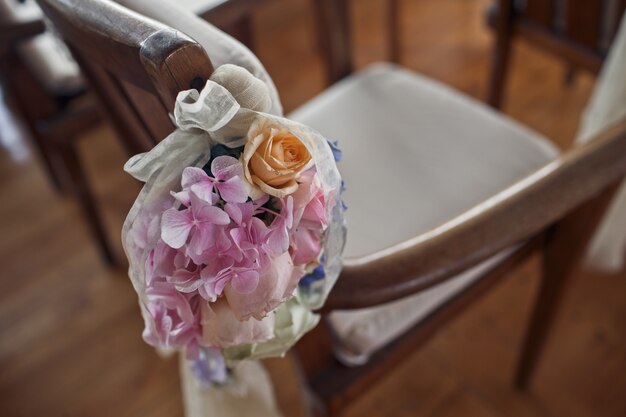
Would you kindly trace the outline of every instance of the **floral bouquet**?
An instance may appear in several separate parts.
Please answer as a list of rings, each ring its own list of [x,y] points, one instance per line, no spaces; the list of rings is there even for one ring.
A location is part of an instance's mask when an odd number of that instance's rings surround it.
[[[346,239],[341,198],[342,183],[335,163],[340,157],[339,150],[315,131],[298,123],[267,113],[271,103],[266,85],[239,66],[225,65],[217,69],[202,91],[190,90],[179,93],[174,114],[177,129],[150,152],[132,157],[124,169],[145,184],[126,220],[123,231],[123,241],[130,265],[129,274],[139,298],[145,325],[143,336],[147,343],[165,350],[183,350],[198,380],[210,385],[228,383],[229,370],[241,360],[283,355],[302,335],[316,325],[319,317],[312,311],[322,305],[339,273],[341,252]]]

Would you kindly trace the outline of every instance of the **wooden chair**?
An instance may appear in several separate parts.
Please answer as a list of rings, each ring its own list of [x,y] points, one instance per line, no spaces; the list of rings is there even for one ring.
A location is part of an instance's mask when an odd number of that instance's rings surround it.
[[[311,0],[316,28],[316,34],[320,53],[324,59],[326,80],[330,86],[352,72],[350,21],[349,14],[351,1],[341,1],[336,5],[330,4],[326,1]],[[398,0],[384,0],[387,33],[387,42],[389,62],[399,63],[401,58],[401,48],[400,37],[401,33],[400,22],[401,5]]]
[[[76,148],[77,139],[88,130],[99,125],[100,118],[96,103],[88,94],[78,67],[64,47],[61,41],[45,29],[40,10],[34,1],[0,0],[0,74],[5,88],[17,111],[24,121],[43,163],[48,177],[57,190],[65,185],[72,189],[78,200],[94,238],[98,244],[103,258],[110,264],[114,264],[114,256],[108,240],[103,222]]]
[[[382,246],[379,251],[345,259],[345,267],[323,310],[325,321],[297,345],[303,372],[319,412],[336,415],[356,397],[500,279],[513,267],[537,250],[543,254],[543,280],[517,377],[520,384],[527,382],[562,287],[613,190],[626,173],[626,120],[559,157],[549,143],[482,105],[433,82],[392,66],[380,66],[348,77],[291,115],[341,140],[345,151],[342,171],[347,181],[348,216],[353,222],[348,238],[347,255]],[[117,124],[144,137],[159,140],[174,129],[168,116],[179,90],[201,87],[214,69],[202,46],[167,26],[148,19],[107,0],[37,0],[71,47],[110,112],[114,110]],[[379,308],[389,312],[389,302],[401,303],[415,317],[381,346],[368,347],[348,338],[340,326],[351,309],[371,309],[353,314],[375,315]],[[420,199],[395,194],[394,211],[382,221],[370,217],[391,204],[377,205],[390,191],[424,192]],[[445,203],[461,192],[458,183],[473,195],[451,210]],[[384,118],[391,119],[404,134],[378,129]],[[440,184],[426,184],[424,177],[437,173]],[[364,106],[373,105],[386,111],[364,114]],[[388,240],[398,233],[407,237],[388,247]],[[328,0],[327,8],[346,6],[343,1]],[[486,175],[497,182],[487,187],[479,185]],[[449,173],[450,166],[464,165],[466,171]],[[432,128],[428,135],[409,137],[427,128]],[[474,126],[483,119],[489,121],[477,132]],[[512,172],[508,169],[521,160],[527,161]],[[430,165],[417,150],[434,159]],[[375,188],[378,198],[372,198],[367,189]],[[358,228],[364,218],[371,223],[365,228]],[[475,171],[490,164],[489,173]],[[422,309],[416,318],[414,306]],[[396,163],[389,166],[389,154]],[[419,187],[429,186],[429,194]]]
[[[500,108],[510,59],[512,42],[516,39],[522,39],[566,61],[569,66],[567,78],[571,79],[576,69],[583,69],[595,74],[599,72],[609,46],[615,34],[621,17],[626,9],[626,0],[527,0],[523,2],[512,0],[499,0],[488,10],[488,22],[494,30],[496,35],[491,66],[487,102],[496,108]]]
[[[254,51],[255,47],[254,27],[253,20],[254,13],[258,7],[267,2],[266,0],[182,0],[181,5],[187,9],[233,36],[249,48]]]

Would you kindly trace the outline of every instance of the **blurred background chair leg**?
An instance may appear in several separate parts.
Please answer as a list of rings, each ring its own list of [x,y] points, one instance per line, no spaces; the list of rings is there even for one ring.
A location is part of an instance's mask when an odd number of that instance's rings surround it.
[[[570,277],[584,256],[587,245],[617,189],[619,185],[615,185],[606,190],[601,197],[588,203],[571,213],[557,224],[553,228],[548,234],[544,247],[542,265],[542,277],[530,319],[515,373],[514,380],[515,387],[524,391],[529,385],[541,353],[558,312],[559,306],[565,292]]]
[[[93,236],[96,241],[103,258],[107,264],[112,266],[117,265],[116,258],[107,234],[105,224],[99,209],[99,205],[88,180],[87,174],[81,161],[76,147],[78,141],[83,133],[100,124],[101,120],[100,113],[95,101],[90,97],[85,97],[84,99],[67,108],[65,112],[57,117],[41,121],[35,126],[42,136],[59,155],[62,160],[64,168],[67,174],[72,192],[76,197]]]
[[[502,100],[510,58],[512,35],[513,1],[509,0],[502,0],[498,2],[497,7],[493,7],[488,10],[488,21],[493,22],[496,32],[495,43],[492,54],[488,86],[487,104],[499,110],[502,105]]]
[[[401,35],[400,18],[399,14],[400,10],[399,0],[387,0],[388,35],[389,49],[389,61],[395,63],[400,63],[401,47]]]
[[[577,71],[576,67],[575,66],[570,64],[566,68],[565,74],[564,77],[564,85],[567,87],[571,87],[574,83],[576,79]]]
[[[105,224],[98,208],[98,204],[95,196],[89,185],[85,170],[77,152],[74,139],[72,138],[60,144],[63,159],[69,175],[72,181],[73,191],[77,198],[89,227],[98,245],[103,259],[111,266],[116,265],[116,259],[108,238]]]

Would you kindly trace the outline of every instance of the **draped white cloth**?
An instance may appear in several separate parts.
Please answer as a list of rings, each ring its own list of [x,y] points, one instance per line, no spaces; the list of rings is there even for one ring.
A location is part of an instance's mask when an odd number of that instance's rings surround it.
[[[621,25],[611,48],[607,59],[597,80],[594,91],[587,105],[582,119],[577,137],[577,143],[583,143],[598,133],[626,117],[626,13],[622,18]],[[613,273],[623,270],[625,265],[626,245],[626,182],[624,182],[615,197],[590,244],[586,260],[589,266],[597,270]]]
[[[281,417],[274,396],[272,382],[262,364],[258,361],[247,361],[240,363],[234,371],[234,377],[236,384],[220,388],[208,388],[203,386],[191,372],[188,362],[181,354],[180,363],[180,373],[184,404],[186,417]]]

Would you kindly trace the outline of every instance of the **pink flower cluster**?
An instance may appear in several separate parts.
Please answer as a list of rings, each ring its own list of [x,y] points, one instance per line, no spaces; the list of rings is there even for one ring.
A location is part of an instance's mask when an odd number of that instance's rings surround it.
[[[322,236],[327,225],[327,209],[323,191],[314,167],[300,174],[297,191],[283,198],[266,196],[254,202],[250,199],[241,161],[231,156],[218,156],[210,164],[210,176],[202,168],[188,167],[182,172],[181,191],[172,193],[178,205],[162,213],[160,238],[149,254],[146,263],[147,289],[147,312],[151,317],[144,332],[144,339],[152,345],[173,348],[187,347],[189,356],[196,357],[199,346],[221,348],[265,341],[273,337],[274,317],[269,313],[293,295],[297,283],[306,273],[306,266],[315,266],[320,255]]]

